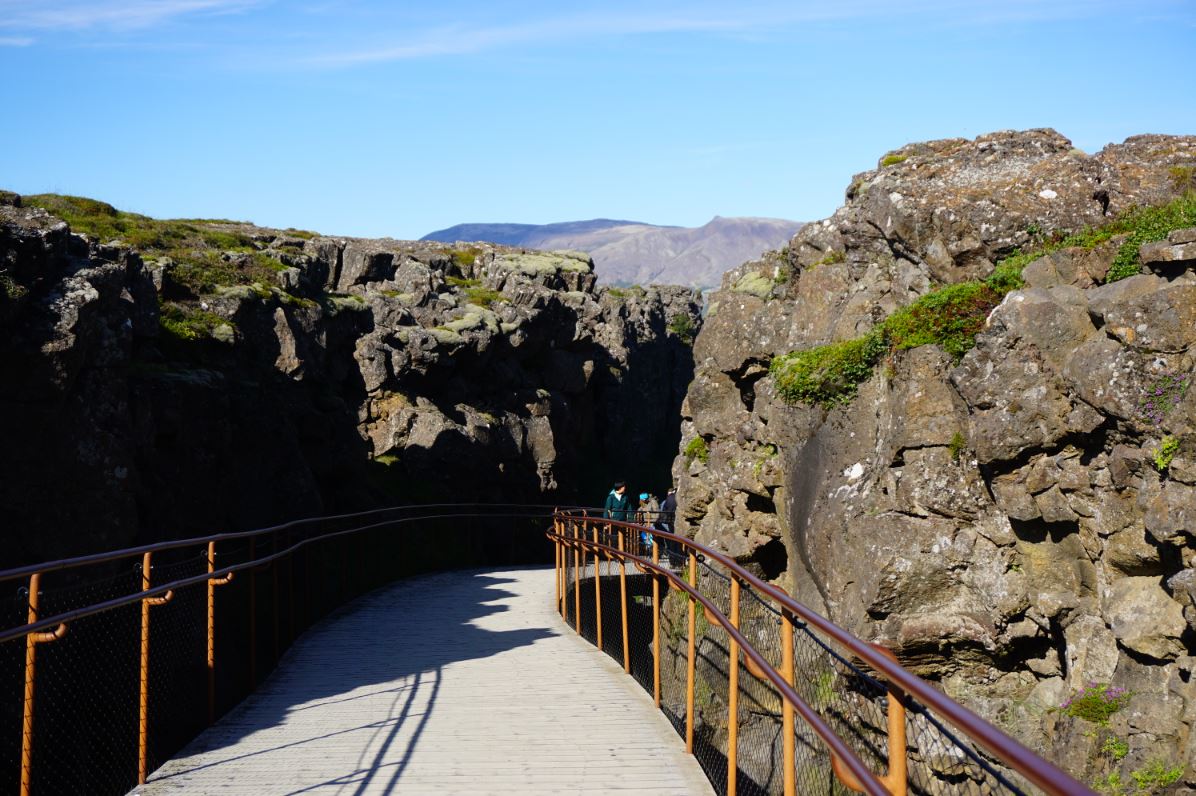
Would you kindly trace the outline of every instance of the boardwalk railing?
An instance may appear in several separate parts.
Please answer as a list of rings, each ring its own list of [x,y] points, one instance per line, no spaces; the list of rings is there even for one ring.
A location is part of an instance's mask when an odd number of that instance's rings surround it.
[[[603,519],[580,510],[557,512],[549,537],[555,542],[558,608],[565,621],[611,656],[648,691],[673,724],[720,793],[812,795],[861,792],[879,796],[914,794],[1089,794],[1093,792],[898,664],[890,651],[861,641],[715,550],[673,534],[640,525]]]
[[[27,794],[125,794],[205,727],[258,686],[292,642],[308,626],[355,597],[403,576],[439,569],[545,561],[544,534],[553,508],[516,505],[442,505],[401,507],[363,513],[301,520],[265,529],[180,540],[0,571],[0,791]]]

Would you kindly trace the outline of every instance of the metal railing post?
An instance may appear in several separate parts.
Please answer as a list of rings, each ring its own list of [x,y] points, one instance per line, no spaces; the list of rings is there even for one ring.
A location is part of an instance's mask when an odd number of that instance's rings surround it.
[[[562,604],[561,581],[561,550],[559,541],[556,537],[559,533],[559,521],[554,512],[553,524],[554,566],[554,582],[558,613],[561,612]]]
[[[26,650],[24,674],[24,698],[22,724],[22,739],[20,785],[20,796],[28,796],[31,785],[34,714],[36,646],[41,643],[60,639],[66,632],[67,625],[61,624],[54,630],[26,634]],[[29,585],[27,623],[36,623],[39,603],[41,572],[31,574]]]
[[[207,582],[207,633],[206,654],[208,697],[208,707],[207,712],[209,725],[215,722],[215,698],[216,694],[215,669],[215,587],[229,583],[233,578],[235,573],[229,572],[226,576],[219,578],[209,578]],[[215,541],[209,541],[207,548],[207,570],[209,575],[215,571]]]
[[[657,572],[653,569],[652,576],[653,625],[653,638],[654,660],[653,664],[654,694],[655,707],[660,710],[661,704],[661,644],[660,621],[660,590],[661,580]],[[652,549],[652,558],[653,564],[659,566],[660,557],[659,545],[653,544]]]
[[[694,720],[696,628],[696,599],[690,594],[688,609],[687,681],[686,706],[687,710],[686,727],[686,750],[688,754],[693,754]],[[697,588],[697,562],[695,553],[689,552],[689,579],[691,587]]]
[[[795,714],[794,707],[788,700],[782,699],[783,767],[783,796],[796,796],[795,772],[796,762]],[[787,684],[795,687],[794,654],[794,639],[793,635],[794,617],[788,610],[782,609],[781,633],[782,653],[782,661],[781,674]]]
[[[256,608],[256,578],[257,566],[250,567],[249,574],[250,579],[249,586],[249,651],[250,691],[255,690],[257,683],[257,638],[256,627],[257,623]],[[255,544],[255,537],[249,537],[249,561],[256,561]]]
[[[575,626],[578,634],[581,635],[581,602],[580,579],[580,565],[581,557],[580,532],[578,524],[575,520],[571,522],[573,528],[574,546],[574,570],[575,590],[574,594],[575,600]]]
[[[887,724],[888,770],[886,774],[878,778],[892,796],[906,796],[908,790],[906,716],[903,692],[890,682],[887,689]],[[864,787],[854,775],[849,771],[838,756],[832,754],[831,760],[833,772],[838,780],[848,789],[857,792],[864,792]],[[897,662],[896,654],[884,647],[873,644],[872,647],[891,660]]]
[[[603,650],[603,639],[601,593],[600,570],[600,561],[601,551],[595,546],[594,555],[595,608],[596,624],[596,644],[599,650]],[[593,532],[593,541],[596,546],[599,542],[599,531],[598,526],[595,526]]]
[[[625,673],[631,674],[628,632],[628,610],[626,580],[625,559],[620,555],[619,560],[620,593],[621,597],[622,642]],[[625,551],[625,532],[621,529],[618,536],[618,548],[621,553]]]
[[[272,583],[273,646],[273,661],[276,665],[281,655],[280,638],[279,595],[279,561],[275,559],[270,562]],[[276,530],[272,535],[272,555],[276,555],[278,551],[278,534]]]
[[[735,796],[737,788],[737,752],[738,734],[739,648],[738,642],[732,637],[729,644],[730,652],[728,714],[728,753],[727,792],[728,796]],[[730,622],[735,629],[739,630],[740,598],[740,584],[737,578],[732,575],[730,589]]]
[[[171,590],[160,596],[141,599],[140,655],[139,659],[139,685],[138,762],[138,784],[144,784],[147,776],[148,745],[149,653],[150,631],[150,607],[166,604],[173,598],[175,592]],[[152,552],[145,552],[142,561],[142,592],[151,589]]]

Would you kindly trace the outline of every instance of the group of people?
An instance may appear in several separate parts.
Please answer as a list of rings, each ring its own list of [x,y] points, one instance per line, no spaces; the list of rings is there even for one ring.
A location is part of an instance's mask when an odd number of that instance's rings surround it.
[[[640,493],[638,497],[638,503],[634,505],[628,492],[626,482],[616,481],[604,504],[604,518],[647,525],[659,530],[672,533],[677,505],[675,487],[670,486],[664,499],[660,501],[655,497],[646,492]]]

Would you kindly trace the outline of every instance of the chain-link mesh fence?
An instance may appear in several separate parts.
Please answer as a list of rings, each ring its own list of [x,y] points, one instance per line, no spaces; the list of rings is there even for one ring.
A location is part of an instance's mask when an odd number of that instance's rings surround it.
[[[876,671],[834,638],[794,614],[784,613],[775,599],[754,589],[731,566],[694,554],[682,539],[668,539],[648,527],[636,528],[589,518],[562,517],[558,530],[568,546],[563,549],[561,579],[564,620],[595,644],[601,624],[603,651],[624,665],[651,697],[659,693],[659,707],[691,750],[718,793],[727,793],[732,757],[737,794],[783,794],[788,777],[792,793],[836,796],[853,792],[834,772],[827,740],[799,716],[792,716],[792,732],[785,733],[786,700],[774,678],[780,677],[870,771],[883,778],[889,768],[890,739],[889,711],[906,710],[904,725],[908,793],[929,796],[944,794],[1023,794],[1040,792],[911,695],[894,696]],[[734,668],[732,637],[720,618],[664,573],[694,585],[699,596],[732,625],[763,660],[764,667],[740,650]],[[732,715],[732,668],[737,681]],[[792,757],[791,771],[786,771],[786,755]],[[737,589],[737,612],[731,606]]]
[[[348,516],[305,520],[272,529],[187,542],[168,543],[81,560],[0,572],[0,697],[0,791],[18,793],[26,785],[33,794],[124,794],[264,680],[297,636],[345,602],[398,578],[434,570],[549,562],[543,534],[550,528],[551,507],[493,506],[415,506]],[[68,615],[65,635],[29,646],[27,627],[34,604],[38,621]],[[618,587],[609,602],[618,611]],[[47,637],[54,625],[38,630]]]

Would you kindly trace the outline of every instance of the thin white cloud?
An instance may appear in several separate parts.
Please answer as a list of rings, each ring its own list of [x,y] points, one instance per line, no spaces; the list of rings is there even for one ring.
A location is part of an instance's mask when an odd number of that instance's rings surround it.
[[[70,30],[83,31],[96,28],[128,30],[148,28],[181,16],[197,13],[224,13],[241,10],[257,4],[259,0],[6,0],[0,0],[0,28],[23,30]]]
[[[1090,16],[1117,8],[1116,0],[984,0],[961,5],[953,0],[909,0],[897,7],[888,0],[811,0],[807,2],[744,4],[730,9],[725,5],[692,6],[664,11],[610,8],[595,12],[524,21],[511,24],[473,27],[457,25],[421,30],[396,30],[388,36],[401,43],[379,45],[377,29],[350,45],[305,57],[302,62],[312,66],[335,67],[476,53],[505,46],[559,43],[578,39],[668,33],[711,33],[734,34],[779,32],[802,24],[864,19],[894,21],[932,18],[943,25],[992,24]],[[1162,6],[1171,5],[1176,0],[1162,0]]]
[[[24,47],[29,46],[34,43],[34,39],[30,37],[0,37],[0,47]]]

